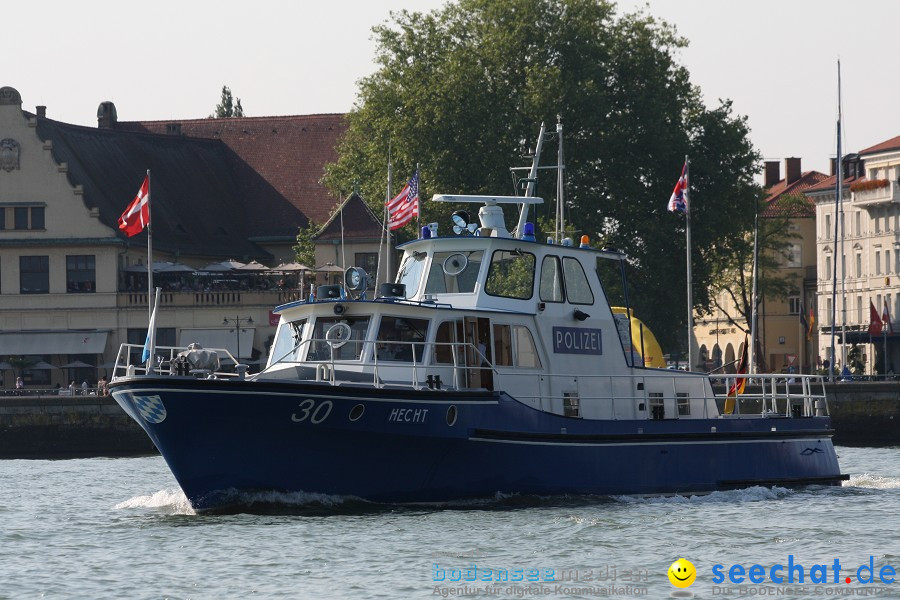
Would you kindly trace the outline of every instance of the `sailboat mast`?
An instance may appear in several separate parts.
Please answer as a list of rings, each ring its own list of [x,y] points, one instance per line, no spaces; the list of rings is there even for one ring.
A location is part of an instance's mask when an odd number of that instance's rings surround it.
[[[839,222],[841,215],[842,181],[843,180],[842,165],[841,132],[841,102],[840,61],[838,61],[838,116],[836,133],[837,145],[835,195],[835,215],[834,232],[835,246],[832,283],[831,333],[829,380],[833,382],[835,378],[835,360],[836,356],[835,347],[837,275],[838,267],[838,244],[840,232]],[[839,248],[842,252],[842,243]],[[842,279],[844,274],[842,271]]]

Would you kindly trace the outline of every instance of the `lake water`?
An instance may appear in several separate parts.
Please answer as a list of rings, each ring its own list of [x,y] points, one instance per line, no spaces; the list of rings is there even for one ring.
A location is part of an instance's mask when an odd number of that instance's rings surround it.
[[[556,499],[509,496],[489,501],[440,506],[395,507],[375,506],[348,499],[296,495],[276,498],[282,505],[263,507],[256,514],[194,515],[161,457],[43,461],[0,461],[0,598],[424,598],[428,597],[567,598],[692,596],[696,598],[871,596],[900,599],[900,583],[883,583],[893,566],[900,573],[900,449],[838,448],[842,469],[852,477],[843,487],[803,489],[759,488],[694,497],[652,498],[583,497]],[[795,579],[778,584],[770,580],[758,586],[745,578],[752,564],[769,575],[772,566],[794,564]],[[670,564],[684,556],[697,570],[696,582],[684,589],[673,587],[667,575]],[[728,580],[733,564],[746,573],[743,585]],[[834,560],[840,562],[839,583],[832,583]],[[870,557],[875,577],[871,584],[858,581],[867,579]],[[716,564],[724,578],[714,583]],[[827,585],[809,581],[827,575]],[[802,566],[805,582],[797,581]]]

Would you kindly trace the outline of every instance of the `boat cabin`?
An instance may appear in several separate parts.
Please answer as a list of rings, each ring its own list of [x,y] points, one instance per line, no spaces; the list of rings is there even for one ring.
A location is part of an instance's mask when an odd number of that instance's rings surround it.
[[[405,244],[396,282],[382,285],[376,298],[366,298],[360,269],[348,269],[346,286],[321,286],[316,298],[277,307],[281,317],[267,366],[255,379],[304,379],[351,385],[401,386],[435,390],[483,390],[503,392],[538,410],[573,417],[593,419],[648,419],[707,418],[718,414],[708,377],[645,367],[633,349],[629,321],[613,314],[600,278],[621,273],[624,256],[616,251],[536,241],[527,222],[520,237],[510,233],[503,224],[502,205],[515,203],[523,207],[543,201],[539,198],[454,196],[434,198],[438,201],[481,202],[480,227],[468,225],[466,215],[454,214],[456,236],[432,237],[433,226],[423,229],[423,238]]]

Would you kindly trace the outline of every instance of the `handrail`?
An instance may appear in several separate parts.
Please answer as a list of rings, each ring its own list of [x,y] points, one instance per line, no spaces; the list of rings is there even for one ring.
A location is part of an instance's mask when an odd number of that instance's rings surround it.
[[[171,365],[179,353],[188,349],[184,347],[168,346],[155,346],[155,356],[159,359],[157,364],[150,369],[143,363],[131,363],[131,354],[143,351],[144,345],[124,343],[119,347],[111,379],[114,380],[119,377],[126,376],[130,374],[148,374],[154,372],[168,375],[172,374]],[[225,348],[201,348],[204,350],[217,353],[221,362],[222,358],[228,358],[237,365],[241,363]],[[217,378],[234,378],[239,377],[240,373],[230,373],[222,371],[208,372],[207,375]],[[162,366],[168,363],[168,369]]]
[[[330,368],[329,381],[335,386],[335,365],[357,366],[370,364],[373,368],[373,386],[380,388],[384,385],[379,376],[379,369],[395,366],[407,368],[412,364],[412,376],[411,387],[421,390],[419,370],[427,367],[436,368],[451,368],[451,363],[439,363],[434,360],[436,347],[449,347],[453,361],[454,387],[458,389],[465,389],[459,376],[462,369],[481,371],[499,372],[493,363],[472,342],[440,342],[385,340],[346,340],[341,346],[349,344],[362,345],[362,349],[355,353],[359,357],[350,359],[335,359],[335,349],[326,338],[309,338],[300,342],[260,372],[264,374],[277,364],[287,363],[328,364]],[[394,360],[383,357],[379,358],[379,346],[411,346],[408,360]],[[459,364],[460,349],[471,349],[479,360],[479,366]],[[317,358],[313,359],[309,358],[310,346],[315,343],[329,347],[329,356],[325,358]],[[305,356],[307,360],[285,360],[290,356]],[[375,348],[369,352],[370,346]],[[425,360],[430,357],[430,361]]]
[[[720,414],[721,406],[709,403],[728,399],[728,390],[738,380],[748,380],[744,392],[735,397],[735,415],[746,414],[747,408],[763,417],[829,415],[824,378],[818,375],[786,374],[727,375],[695,374],[649,369],[635,369],[630,374],[606,375],[554,373],[494,365],[472,342],[441,342],[351,339],[337,341],[311,337],[300,342],[254,377],[270,372],[279,364],[304,364],[315,367],[315,380],[337,385],[360,381],[359,375],[371,374],[371,384],[378,389],[388,385],[424,389],[423,379],[428,379],[428,388],[436,383],[430,377],[451,371],[451,381],[439,383],[437,387],[460,390],[470,389],[467,373],[486,371],[521,383],[515,387],[536,390],[538,394],[518,393],[517,398],[524,401],[551,402],[567,399],[567,395],[560,395],[554,382],[564,379],[573,381],[580,401],[608,403],[613,419],[617,418],[616,404],[646,402],[649,408],[652,399],[662,397],[664,402],[675,402],[675,418],[679,418],[678,411],[679,402],[703,402],[703,419],[712,416],[731,417]],[[121,344],[112,378],[129,374],[146,374],[146,365],[133,365],[128,361],[144,347],[137,344]],[[162,346],[156,350],[165,356],[155,368],[160,374],[172,374],[171,362],[183,348]],[[397,353],[388,358],[381,347],[410,347],[405,359],[396,359]],[[403,381],[384,382],[385,369],[404,369]],[[193,375],[212,378],[236,378],[243,374],[203,371]],[[448,348],[453,363],[436,363],[439,348]],[[351,358],[341,358],[339,349],[348,343],[356,345]],[[205,349],[215,351],[237,363],[227,349]],[[312,344],[321,344],[314,360],[309,357]],[[358,373],[353,379],[341,375],[342,369]],[[621,394],[622,389],[641,390],[637,393]],[[653,416],[646,407],[642,413],[647,420]],[[700,382],[700,384],[678,386],[679,382]],[[724,389],[718,394],[712,385],[721,385]],[[628,386],[616,385],[621,380],[628,380]],[[428,377],[423,377],[422,369],[429,369]],[[467,365],[467,360],[474,360],[478,365]],[[318,355],[327,347],[328,356]],[[530,378],[535,382],[523,386]]]

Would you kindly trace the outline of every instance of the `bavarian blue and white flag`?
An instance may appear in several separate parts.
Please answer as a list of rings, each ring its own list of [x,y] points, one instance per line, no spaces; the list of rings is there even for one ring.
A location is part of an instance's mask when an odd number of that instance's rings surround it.
[[[156,331],[156,320],[159,301],[159,295],[157,293],[149,324],[147,335],[143,349],[141,361],[146,365],[148,361],[154,353],[155,349]]]

